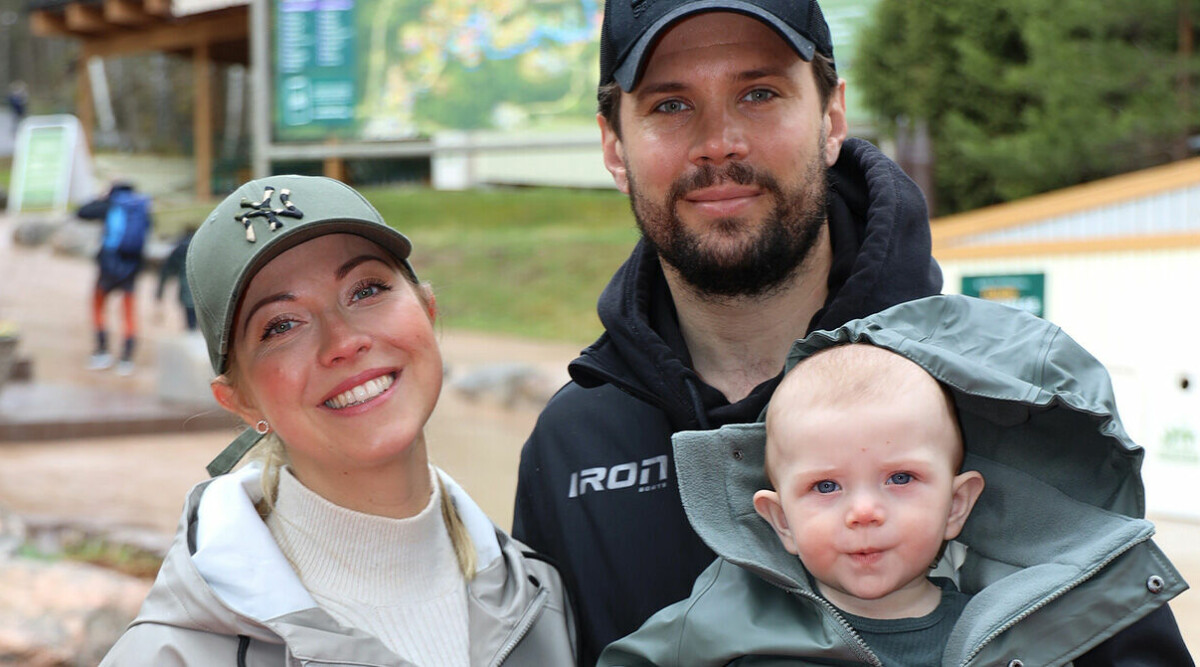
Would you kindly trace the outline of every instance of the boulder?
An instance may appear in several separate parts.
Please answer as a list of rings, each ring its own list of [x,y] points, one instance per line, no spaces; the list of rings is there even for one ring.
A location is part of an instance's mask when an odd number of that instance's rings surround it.
[[[86,564],[67,561],[52,562],[22,558],[0,559],[0,665],[20,665],[30,667],[72,667],[97,664],[135,616],[150,586],[150,582]]]

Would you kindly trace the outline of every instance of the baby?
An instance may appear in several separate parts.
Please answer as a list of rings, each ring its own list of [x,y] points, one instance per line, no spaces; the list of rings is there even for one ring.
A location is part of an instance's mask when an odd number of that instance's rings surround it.
[[[784,549],[800,558],[821,596],[835,606],[885,664],[927,664],[912,651],[928,654],[936,665],[951,629],[969,598],[945,579],[929,579],[930,568],[937,563],[944,544],[958,535],[985,484],[979,471],[959,471],[963,456],[962,438],[951,397],[935,379],[913,362],[883,348],[859,344],[831,348],[806,359],[785,376],[770,403],[766,418],[766,473],[774,488],[756,492],[753,507],[773,527]]]

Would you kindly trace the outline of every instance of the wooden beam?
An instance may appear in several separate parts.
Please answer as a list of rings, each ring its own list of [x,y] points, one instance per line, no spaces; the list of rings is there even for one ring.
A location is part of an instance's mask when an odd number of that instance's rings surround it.
[[[85,50],[80,54],[75,74],[76,80],[76,113],[84,134],[85,143],[91,154],[93,146],[93,138],[95,122],[95,110],[89,78],[88,65],[89,55]]]
[[[952,240],[1019,226],[1037,221],[1117,204],[1200,183],[1200,158],[1185,160],[1070,187],[976,210],[932,220],[931,229],[934,243],[949,244]]]
[[[248,39],[248,10],[243,6],[215,12],[197,15],[193,18],[182,19],[169,23],[148,26],[140,30],[117,33],[87,40],[90,51],[99,57],[111,57],[158,51],[191,50],[202,44]]]
[[[103,0],[103,17],[111,23],[126,26],[140,26],[152,22],[155,18],[145,11],[140,0]]]
[[[30,25],[33,34],[40,37],[61,36],[71,35],[66,26],[66,21],[63,14],[44,10],[39,10],[32,12],[30,19]]]
[[[144,0],[145,11],[152,15],[163,17],[169,17],[172,13],[172,5],[171,0]]]
[[[213,142],[213,104],[211,66],[208,43],[200,43],[193,51],[194,98],[193,102],[194,118],[194,153],[196,194],[199,199],[208,200],[212,194]]]
[[[64,12],[66,26],[69,31],[80,33],[102,33],[110,29],[110,25],[105,21],[101,7],[77,3],[66,4]]]

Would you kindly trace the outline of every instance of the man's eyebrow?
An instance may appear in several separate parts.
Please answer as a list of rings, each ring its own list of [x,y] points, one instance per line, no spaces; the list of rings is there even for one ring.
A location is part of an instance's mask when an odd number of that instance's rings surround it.
[[[354,257],[339,267],[335,272],[336,279],[340,280],[346,277],[354,268],[363,263],[371,260],[378,261],[386,265],[391,266],[387,260],[377,255],[365,254]]]
[[[748,70],[737,73],[733,78],[738,81],[748,81],[771,77],[788,77],[788,67],[779,65],[768,65]],[[676,81],[665,81],[645,84],[634,92],[634,96],[639,98],[658,94],[678,92],[687,89],[684,83]]]
[[[771,65],[744,71],[737,74],[735,78],[739,81],[755,80],[770,77],[776,77],[787,76],[787,67]]]
[[[648,84],[641,87],[634,93],[634,96],[639,98],[666,93],[678,92],[686,88],[683,83],[672,81],[665,81],[663,82]]]
[[[277,302],[289,302],[295,300],[295,296],[290,293],[283,292],[270,295],[265,297],[256,302],[248,311],[243,323],[243,330],[241,335],[244,336],[249,324],[257,310],[269,304]]]

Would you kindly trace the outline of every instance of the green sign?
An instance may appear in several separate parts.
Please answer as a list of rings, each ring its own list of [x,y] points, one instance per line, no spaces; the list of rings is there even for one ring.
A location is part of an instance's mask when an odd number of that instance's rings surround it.
[[[392,140],[429,136],[437,130],[594,128],[599,33],[602,14],[599,0],[273,0],[274,136],[277,141]]]
[[[961,293],[965,295],[998,302],[1024,310],[1040,317],[1045,316],[1045,277],[1043,273],[1030,274],[975,276],[963,276]]]
[[[53,115],[27,117],[18,127],[15,146],[8,207],[9,212],[48,210],[65,210],[71,201],[90,188],[90,170],[86,168],[87,156],[82,144],[82,134],[77,118],[69,115]]]
[[[275,26],[277,126],[284,129],[310,126],[317,130],[349,125],[353,122],[356,97],[355,62],[355,0],[280,0],[276,3],[277,19]]]

